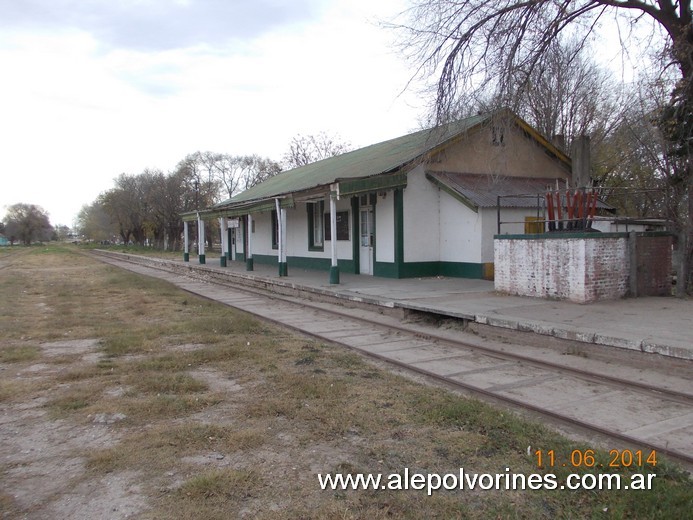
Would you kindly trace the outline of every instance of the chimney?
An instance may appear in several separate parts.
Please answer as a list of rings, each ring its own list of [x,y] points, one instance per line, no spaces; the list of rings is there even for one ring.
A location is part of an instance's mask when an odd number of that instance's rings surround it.
[[[586,135],[581,135],[573,140],[571,152],[572,158],[572,185],[578,188],[587,187],[591,184],[591,165],[590,138]]]

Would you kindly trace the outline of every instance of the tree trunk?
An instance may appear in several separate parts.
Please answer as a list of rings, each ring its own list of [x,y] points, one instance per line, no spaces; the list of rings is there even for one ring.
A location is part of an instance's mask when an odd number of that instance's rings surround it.
[[[687,202],[687,213],[682,231],[679,236],[679,241],[680,261],[677,274],[677,286],[676,295],[683,298],[693,290],[693,175],[691,175],[691,164],[689,160],[688,169],[687,188],[686,192]]]

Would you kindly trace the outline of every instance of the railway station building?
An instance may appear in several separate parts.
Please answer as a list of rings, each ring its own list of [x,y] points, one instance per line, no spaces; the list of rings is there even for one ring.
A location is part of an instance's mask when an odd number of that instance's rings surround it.
[[[519,117],[506,110],[474,116],[431,129],[416,132],[283,172],[215,206],[182,215],[185,225],[185,257],[189,258],[188,228],[197,221],[200,263],[204,263],[204,220],[220,219],[223,266],[228,261],[245,262],[249,271],[255,263],[276,263],[280,276],[286,276],[292,268],[325,270],[331,283],[339,283],[339,272],[395,278],[440,276],[493,279],[494,236],[498,231],[498,201],[502,200],[505,233],[525,233],[526,222],[537,215],[537,200],[513,195],[543,193],[547,187],[571,179],[571,160],[566,154]]]

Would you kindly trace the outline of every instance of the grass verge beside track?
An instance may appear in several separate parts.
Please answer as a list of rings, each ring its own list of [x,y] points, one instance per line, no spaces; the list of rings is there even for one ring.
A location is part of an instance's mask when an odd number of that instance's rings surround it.
[[[586,491],[555,490],[495,491],[407,491],[375,490],[321,491],[317,473],[430,473],[489,473],[556,474],[560,481],[570,473],[609,472],[613,470],[561,467],[577,449],[582,454],[594,447],[575,444],[543,427],[493,407],[402,377],[350,352],[301,337],[224,306],[188,294],[167,283],[113,268],[82,254],[73,246],[4,249],[0,274],[0,408],[5,419],[0,426],[0,516],[92,516],[106,503],[113,519],[131,512],[139,518],[370,518],[685,518],[693,507],[690,478],[661,459],[653,469],[621,468],[623,476],[642,471],[656,473],[654,490]],[[559,463],[555,468],[538,468],[534,449],[553,450]],[[52,467],[54,486],[42,494],[35,491]],[[21,437],[33,439],[24,458]],[[596,462],[609,462],[608,453],[596,452]],[[32,471],[37,457],[43,473]],[[58,457],[65,464],[50,464]],[[36,431],[53,432],[42,437]]]

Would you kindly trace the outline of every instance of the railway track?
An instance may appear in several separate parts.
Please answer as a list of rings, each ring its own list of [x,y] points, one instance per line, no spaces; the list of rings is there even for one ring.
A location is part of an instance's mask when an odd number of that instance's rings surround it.
[[[585,433],[594,434],[637,450],[655,450],[689,467],[693,466],[693,388],[690,365],[684,360],[678,373],[609,364],[545,350],[541,356],[508,350],[508,346],[474,339],[455,329],[440,329],[416,322],[409,322],[371,310],[346,307],[340,302],[317,302],[244,286],[191,268],[186,274],[175,273],[174,262],[160,262],[153,266],[145,259],[123,255],[99,253],[99,258],[109,263],[145,274],[167,279],[185,290],[229,305],[323,341],[338,344],[405,370],[426,376],[454,388],[510,407],[523,409]]]

